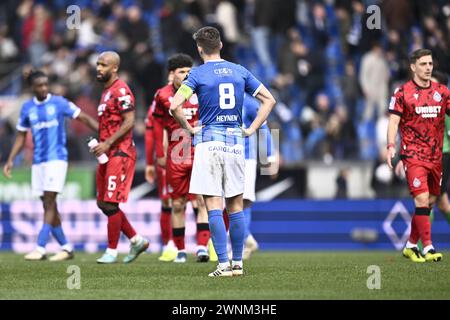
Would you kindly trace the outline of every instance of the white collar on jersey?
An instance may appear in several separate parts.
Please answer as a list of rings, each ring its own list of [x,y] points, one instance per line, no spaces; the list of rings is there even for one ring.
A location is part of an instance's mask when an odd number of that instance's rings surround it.
[[[35,97],[33,97],[33,102],[37,105],[43,104],[49,101],[52,95],[49,93],[48,92],[46,99],[42,100],[44,101],[40,101]]]
[[[223,59],[217,59],[213,60],[209,60],[204,63],[213,62],[221,62],[226,60]]]

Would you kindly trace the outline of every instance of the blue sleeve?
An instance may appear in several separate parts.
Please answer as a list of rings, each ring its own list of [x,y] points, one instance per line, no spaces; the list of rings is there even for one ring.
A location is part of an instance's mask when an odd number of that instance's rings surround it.
[[[31,128],[28,112],[28,108],[29,109],[26,105],[23,105],[21,110],[17,125],[16,124],[16,129],[19,131],[24,132]]]
[[[71,118],[77,118],[81,111],[81,109],[72,102],[64,98],[61,98],[61,106],[64,116]]]
[[[246,92],[252,96],[255,97],[258,93],[262,86],[262,83],[249,71],[246,68],[242,67],[244,72],[245,88],[245,92]]]
[[[193,93],[194,91],[195,93],[198,86],[199,81],[197,69],[199,68],[192,68],[187,77],[183,82],[185,85],[192,89]]]

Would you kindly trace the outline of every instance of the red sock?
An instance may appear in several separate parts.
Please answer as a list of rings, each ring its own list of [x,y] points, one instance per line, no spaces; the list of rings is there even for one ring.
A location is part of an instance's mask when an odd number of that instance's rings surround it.
[[[185,227],[181,227],[183,228],[174,228],[172,229],[173,233],[173,240],[178,250],[185,250]]]
[[[128,239],[130,239],[136,235],[136,232],[129,222],[129,221],[123,211],[120,211],[121,217],[122,215],[121,231],[125,234]]]
[[[229,229],[229,217],[227,212],[226,209],[223,209],[223,217],[225,225],[226,230],[228,233]]]
[[[167,244],[171,239],[172,228],[171,227],[171,208],[162,207],[160,218],[161,237],[163,245],[167,245]]]
[[[417,209],[422,209],[422,208],[417,208],[416,210],[416,214],[414,215],[415,223],[416,221],[418,231],[424,248],[427,246],[432,244],[431,237],[431,224],[429,219],[429,215],[430,209],[428,208],[423,208],[425,210],[423,210],[418,214],[419,211]],[[425,213],[428,212],[428,214]]]
[[[108,235],[108,248],[112,249],[116,249],[119,241],[121,229],[122,220],[122,216],[119,211],[114,214],[110,216],[108,216],[108,223],[107,227]]]
[[[207,223],[197,223],[197,232],[196,236],[197,240],[197,245],[202,246],[207,246],[210,237],[209,224]]]
[[[419,240],[420,237],[418,229],[417,224],[416,214],[414,214],[412,218],[411,225],[411,230],[409,240],[409,242],[413,244],[417,244]]]

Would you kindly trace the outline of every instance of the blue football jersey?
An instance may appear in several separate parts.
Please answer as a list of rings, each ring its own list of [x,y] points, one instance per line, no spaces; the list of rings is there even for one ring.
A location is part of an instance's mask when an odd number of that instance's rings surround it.
[[[245,158],[257,160],[258,141],[259,139],[259,146],[262,147],[263,146],[266,151],[268,157],[274,157],[274,149],[271,136],[269,127],[265,121],[257,132],[251,136],[245,138]],[[249,128],[252,123],[256,117],[260,106],[260,102],[256,99],[246,94],[244,98],[243,111],[243,123],[245,128]]]
[[[39,101],[35,98],[28,101],[23,104],[17,126],[16,127],[18,131],[24,131],[31,130],[34,146],[34,153],[33,164],[37,164],[53,160],[62,160],[67,161],[68,157],[68,153],[66,147],[66,140],[65,117],[75,118],[80,114],[81,110],[74,104],[63,97],[49,94],[44,101]]]
[[[216,61],[209,61],[197,67],[192,68],[187,78],[183,83],[196,93],[199,101],[199,125],[204,126],[202,133],[202,142],[213,140],[222,140],[231,136],[241,136],[242,116],[242,108],[244,100],[244,92],[256,97],[262,85],[247,69],[242,66],[223,60]]]

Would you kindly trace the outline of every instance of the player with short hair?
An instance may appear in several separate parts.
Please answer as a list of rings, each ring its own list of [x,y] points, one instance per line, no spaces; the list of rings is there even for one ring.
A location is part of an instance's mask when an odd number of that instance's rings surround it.
[[[199,54],[203,61],[203,65],[193,68],[173,99],[170,109],[183,128],[188,130],[194,136],[195,154],[189,192],[203,195],[208,212],[211,237],[219,259],[219,264],[216,270],[210,273],[209,277],[243,275],[242,253],[244,244],[245,222],[243,211],[244,171],[244,152],[242,135],[250,136],[259,128],[266,119],[275,104],[275,100],[269,91],[248,70],[241,66],[221,59],[220,53],[222,46],[219,31],[212,27],[204,27],[197,31],[193,37],[196,42]],[[245,92],[256,97],[261,103],[258,115],[249,128],[242,129],[242,106]],[[200,121],[198,127],[193,127],[187,120],[182,109],[183,105],[193,94],[197,94],[199,102]],[[232,246],[232,263],[231,267],[227,254],[227,236],[222,214],[223,202],[225,196],[225,202],[230,221],[230,235]]]
[[[98,108],[99,126],[99,144],[91,150],[98,157],[103,154],[107,155],[109,159],[107,163],[98,165],[96,180],[97,184],[97,205],[108,218],[108,247],[102,257],[97,259],[97,263],[106,264],[115,263],[117,259],[117,248],[121,230],[130,240],[130,251],[122,262],[129,263],[133,261],[149,247],[149,241],[137,233],[131,225],[123,211],[119,208],[119,204],[127,201],[131,187],[135,169],[136,155],[136,150],[132,135],[135,117],[134,96],[127,84],[118,77],[118,72],[120,64],[120,57],[116,52],[107,51],[100,54],[96,62],[97,80],[105,85]]]
[[[450,206],[447,189],[447,184],[450,173],[450,140],[449,136],[450,132],[450,118],[447,114],[445,117],[445,125],[442,154],[442,175],[441,192],[437,199],[436,204],[440,211],[444,216],[447,222],[450,224]],[[447,86],[448,80],[447,75],[441,72],[435,70],[433,72],[431,80]],[[404,173],[403,168],[403,164],[401,160],[396,164],[395,172],[397,176],[403,176]],[[431,209],[430,214],[430,223],[433,223],[434,217],[434,211],[435,210]],[[418,247],[421,251],[423,248],[421,241],[419,240]]]
[[[201,197],[193,194],[189,194],[189,188],[194,152],[190,135],[183,130],[170,112],[170,105],[173,97],[192,67],[193,61],[189,55],[179,53],[168,58],[168,70],[173,79],[173,82],[158,90],[154,99],[154,129],[157,160],[159,165],[166,168],[167,176],[167,183],[172,203],[172,222],[173,240],[178,250],[174,263],[184,263],[187,259],[185,247],[185,209],[187,200],[191,201],[197,221],[197,245],[196,254],[198,262],[206,262],[210,259],[206,249],[210,236],[207,213]],[[195,126],[198,121],[198,100],[196,95],[192,95],[181,107],[191,126]],[[163,147],[163,130],[167,131],[169,144],[166,153]]]
[[[431,80],[433,65],[432,51],[425,49],[419,49],[410,54],[410,67],[413,74],[413,79],[396,89],[389,105],[390,114],[387,135],[387,164],[392,169],[392,159],[396,156],[395,142],[398,130],[400,128],[401,138],[401,147],[400,154],[404,167],[411,195],[413,196],[415,205],[415,212],[412,218],[410,237],[403,251],[403,255],[415,262],[438,261],[442,260],[442,254],[437,252],[433,246],[431,238],[430,209],[434,204],[441,192],[442,164],[442,150],[445,120],[445,113],[450,114],[450,94],[447,87]],[[420,238],[424,247],[421,255],[417,245]]]
[[[32,192],[39,196],[43,204],[44,210],[44,222],[38,236],[36,249],[24,256],[26,260],[46,260],[46,246],[51,232],[63,250],[48,259],[51,261],[59,261],[73,258],[73,246],[68,242],[62,229],[60,216],[58,212],[56,200],[58,193],[62,192],[64,186],[67,170],[68,152],[66,146],[66,139],[65,118],[77,119],[94,130],[98,129],[98,122],[86,114],[75,104],[61,96],[49,94],[49,84],[47,75],[41,71],[37,70],[30,72],[27,79],[33,93],[34,97],[23,104],[17,126],[18,133],[13,146],[3,170],[5,176],[10,179],[14,160],[24,146],[27,132],[31,131],[34,147],[32,170]]]

